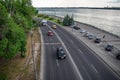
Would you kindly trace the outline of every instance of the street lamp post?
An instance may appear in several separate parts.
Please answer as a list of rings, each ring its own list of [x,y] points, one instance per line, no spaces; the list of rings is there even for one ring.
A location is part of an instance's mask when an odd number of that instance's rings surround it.
[[[34,57],[34,53],[33,46],[33,33],[32,28],[30,33],[31,35],[31,51],[33,62],[33,68],[35,76],[35,80],[38,80],[37,77],[36,64]]]

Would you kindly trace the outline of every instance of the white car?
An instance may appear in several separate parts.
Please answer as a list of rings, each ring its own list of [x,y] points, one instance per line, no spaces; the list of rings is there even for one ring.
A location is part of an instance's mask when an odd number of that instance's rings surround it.
[[[82,29],[81,28],[80,33],[84,33],[88,31],[84,29]]]
[[[95,39],[97,37],[93,34],[89,34],[88,37],[88,39]]]
[[[89,32],[85,32],[84,36],[87,37],[92,34]]]

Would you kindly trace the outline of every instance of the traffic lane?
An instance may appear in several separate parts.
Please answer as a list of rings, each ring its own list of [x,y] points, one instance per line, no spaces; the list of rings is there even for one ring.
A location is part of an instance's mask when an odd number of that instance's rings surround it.
[[[52,47],[49,45],[45,43],[50,43],[51,42],[50,38],[52,37],[48,36],[50,37],[47,36],[48,28],[46,27],[41,27],[41,30],[43,35],[44,43],[41,43],[44,45],[45,51],[45,69],[44,67],[45,71],[44,78],[46,80],[57,80],[55,79],[56,77],[56,71],[57,69],[56,68],[55,59],[53,54]]]
[[[61,75],[62,77],[58,76],[58,79],[57,80],[59,79],[59,80],[79,80],[79,78],[78,77],[77,74],[74,72],[73,67],[71,66],[70,61],[68,60],[68,58],[65,59],[65,60],[59,60],[56,58],[56,62],[58,62],[57,65],[59,69],[58,69],[59,70],[58,73],[60,73],[58,75]],[[54,35],[55,37],[53,37],[55,41],[59,39],[56,37],[56,35]],[[59,45],[57,45],[56,49],[57,49],[57,47],[63,47],[62,44]],[[60,79],[59,78],[60,78]]]
[[[59,71],[58,72],[60,73],[58,75],[61,75],[62,74],[62,77],[60,77],[58,76],[59,78],[57,80],[68,80],[69,79],[69,80],[73,80],[74,79],[77,80],[77,79],[75,79],[75,75],[74,76],[72,71],[74,70],[70,69],[71,68],[70,65],[68,64],[68,59],[67,62],[62,63],[60,60],[59,66],[60,66],[60,69],[58,69]],[[68,77],[68,75],[72,75]],[[51,45],[48,48],[51,47]],[[54,37],[52,37],[53,39]],[[63,65],[65,65],[64,67]],[[61,68],[63,68],[62,70]],[[63,79],[60,79],[63,78]],[[69,72],[69,71],[71,71]],[[56,38],[55,39],[56,39]],[[47,39],[48,40],[48,39]],[[54,39],[53,40],[54,40]],[[67,66],[66,65],[67,65]],[[66,71],[67,70],[67,71]],[[71,73],[72,73],[72,74]],[[67,77],[66,77],[67,76]],[[48,79],[49,79],[49,78]]]
[[[56,63],[56,53],[55,55],[56,51],[54,48],[56,45],[53,46],[52,44],[47,44],[50,43],[54,43],[52,42],[57,41],[52,38],[56,35],[52,36],[48,36],[45,34],[49,31],[47,30],[51,30],[46,27],[45,28],[43,27],[42,31],[44,31],[43,34],[44,34],[44,38],[47,38],[45,39],[44,40],[45,43],[43,44],[45,45],[46,57],[45,56],[46,62],[45,61],[46,65],[46,69],[45,67],[46,71],[45,76],[45,80],[62,80],[63,76],[61,75],[64,74],[60,72],[63,70],[55,68],[58,66],[52,66],[55,64],[57,65],[59,63]],[[56,69],[56,71],[52,70],[55,69]],[[54,64],[52,64],[53,62]]]
[[[99,80],[99,77],[96,73],[96,71],[95,73],[91,67],[88,62],[85,62],[87,61],[83,59],[82,56],[78,55],[78,53],[82,54],[79,52],[77,52],[79,51],[75,49],[79,49],[74,45],[74,41],[70,42],[72,41],[68,38],[70,37],[65,36],[65,34],[61,36],[59,36],[63,39],[64,37],[64,40],[63,40],[65,44],[67,47],[67,48],[69,51],[77,66],[82,75],[82,77],[86,80]],[[61,33],[60,32],[60,34],[61,34]],[[69,39],[69,40],[68,41],[68,39]],[[73,43],[72,44],[72,42],[73,42]]]
[[[54,68],[52,65],[51,68],[48,69],[48,68],[46,68],[47,70],[46,69],[46,73],[47,75],[45,80],[77,80],[76,77],[76,75],[75,75],[73,70],[71,66],[70,68],[71,64],[70,66],[69,62],[67,58],[64,60],[63,61],[59,60],[55,60],[56,58],[56,49],[54,48],[59,47],[61,47],[61,45],[45,45],[45,49],[47,50],[45,50],[47,54],[46,57],[48,59],[48,60],[47,60],[46,61],[47,65],[46,66],[49,64],[50,66],[52,63],[50,65],[50,61],[48,61],[49,60],[51,59],[52,59],[54,60],[50,60],[52,61],[55,63],[54,61],[56,61],[57,67],[56,74],[53,74],[49,75],[51,71],[50,70],[52,67],[54,70]],[[43,39],[46,41],[44,42],[50,42],[49,38],[53,38],[52,39],[53,42],[58,41],[56,37],[55,36],[55,35],[51,37],[47,36],[46,35],[46,34],[49,29],[42,27],[45,28],[40,30],[45,31],[43,33],[45,38],[47,39]],[[51,47],[53,49],[51,52]],[[51,57],[49,56],[55,56],[53,57],[49,58]],[[55,77],[57,78],[52,78]],[[54,72],[53,70],[52,72]],[[51,55],[48,55],[49,54]]]
[[[114,73],[109,69],[108,70],[108,66],[107,68],[105,64],[102,64],[104,63],[100,61],[102,60],[97,59],[99,58],[92,54],[94,53],[88,48],[86,50],[86,46],[81,42],[79,41],[81,40],[75,39],[77,38],[73,36],[64,30],[59,27],[58,28],[56,31],[59,31],[58,34],[59,32],[61,36],[62,34],[67,36],[67,38],[68,36],[70,40],[71,38],[73,42],[74,40],[74,45],[78,46],[76,47],[80,49],[82,53],[85,53],[83,54],[84,58],[83,56],[84,60],[86,60],[90,63],[92,64],[90,64],[92,68],[96,71],[96,69],[99,73],[99,77],[100,75],[103,80],[109,79],[110,80],[114,80],[112,79],[118,80],[118,79]],[[63,33],[60,33],[61,31]],[[67,42],[69,41],[68,39]],[[79,56],[79,53],[78,54]]]

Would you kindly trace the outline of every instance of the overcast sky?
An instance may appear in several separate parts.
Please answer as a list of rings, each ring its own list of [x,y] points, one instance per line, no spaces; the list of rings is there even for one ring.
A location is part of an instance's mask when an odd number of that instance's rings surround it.
[[[115,7],[120,7],[120,0],[32,0],[32,5],[35,7],[105,7],[109,6],[112,7],[110,6]]]

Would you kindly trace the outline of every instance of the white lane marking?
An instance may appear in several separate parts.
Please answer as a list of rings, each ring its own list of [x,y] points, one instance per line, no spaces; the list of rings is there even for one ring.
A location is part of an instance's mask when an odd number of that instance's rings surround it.
[[[41,58],[40,56],[41,60],[41,61],[40,65],[41,63],[40,73],[39,80],[44,80],[44,76],[45,68],[44,70],[45,64],[45,54],[44,50],[45,52],[44,46],[45,45],[41,44],[42,45],[41,48]],[[40,28],[39,29],[39,33],[41,36],[41,43],[45,43],[44,42],[43,39],[43,35]]]
[[[92,67],[97,74],[98,72],[94,65],[91,64]]]
[[[83,53],[79,48],[78,50],[82,55]]]
[[[59,64],[57,59],[56,62],[58,68],[59,66]]]
[[[77,67],[77,66],[74,61],[70,54],[70,53],[67,49],[62,40],[54,30],[48,25],[48,26],[54,33],[62,44],[68,55],[70,60],[71,60],[72,64],[73,65],[76,72],[78,74],[79,80],[84,80],[82,76]]]

